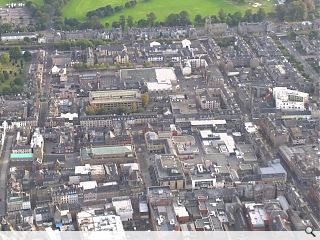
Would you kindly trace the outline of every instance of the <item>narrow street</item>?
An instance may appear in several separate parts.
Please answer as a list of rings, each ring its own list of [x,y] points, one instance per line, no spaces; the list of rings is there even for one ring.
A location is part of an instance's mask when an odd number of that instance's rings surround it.
[[[3,150],[1,153],[0,164],[0,216],[4,216],[6,213],[6,202],[7,184],[7,176],[9,168],[9,161],[10,149],[12,145],[13,140],[13,136],[8,136],[4,145]]]
[[[285,46],[288,51],[294,56],[296,60],[300,62],[303,66],[305,71],[310,77],[314,84],[318,83],[319,85],[320,81],[320,73],[317,72],[305,59],[294,47],[288,39],[284,39],[280,38],[281,43]]]
[[[144,140],[141,139],[144,137],[135,135],[133,138],[135,145],[136,152],[138,160],[140,167],[141,174],[146,187],[153,186],[150,173],[149,168],[151,165],[150,154],[148,154],[148,152],[144,143]]]

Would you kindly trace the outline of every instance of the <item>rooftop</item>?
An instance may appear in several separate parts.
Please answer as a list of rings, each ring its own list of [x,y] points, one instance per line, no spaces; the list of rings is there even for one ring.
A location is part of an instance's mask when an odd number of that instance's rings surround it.
[[[33,153],[11,153],[10,156],[11,159],[20,159],[18,158],[22,159],[29,158],[33,158],[33,156],[34,158]]]
[[[124,145],[126,146],[108,146],[94,147],[90,147],[81,149],[81,155],[83,159],[90,159],[94,157],[94,156],[117,155],[129,154],[133,154],[133,147],[129,145]]]

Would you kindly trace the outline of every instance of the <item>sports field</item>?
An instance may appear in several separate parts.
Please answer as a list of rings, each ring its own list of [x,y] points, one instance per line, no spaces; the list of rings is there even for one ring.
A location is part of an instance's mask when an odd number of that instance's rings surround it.
[[[203,16],[213,15],[217,15],[220,9],[222,9],[227,13],[233,13],[237,11],[243,12],[248,9],[256,10],[259,8],[264,8],[267,13],[274,8],[274,0],[244,0],[245,3],[240,4],[235,0],[151,0],[147,2],[141,0],[137,0],[137,4],[135,8],[125,9],[123,11],[106,18],[102,19],[102,22],[110,22],[118,20],[120,15],[128,16],[132,16],[135,21],[146,17],[147,13],[154,12],[158,20],[164,20],[170,13],[178,13],[183,10],[186,10],[189,14],[192,21],[195,15],[200,14]],[[80,20],[85,20],[87,12],[111,4],[113,7],[121,5],[123,6],[128,0],[70,0],[63,10],[63,17],[72,18],[76,18]],[[0,6],[10,2],[19,2],[19,0],[0,0]],[[38,4],[42,4],[43,0],[31,0]]]
[[[274,0],[255,0],[251,2],[247,1],[243,4],[239,4],[231,0],[153,0],[146,2],[139,0],[135,8],[125,9],[121,12],[113,15],[102,20],[104,22],[111,22],[119,19],[119,15],[132,16],[135,21],[146,17],[147,13],[154,12],[158,20],[164,20],[170,13],[178,13],[183,10],[186,10],[190,15],[190,19],[193,19],[195,15],[200,14],[203,16],[212,15],[217,15],[220,9],[224,9],[225,12],[230,13],[238,11],[244,12],[247,9],[257,10],[260,7],[265,9],[268,13],[274,6]],[[96,0],[92,1],[84,0],[71,0],[66,6],[63,11],[64,17],[74,17],[84,21],[87,12],[109,4],[113,6],[124,5],[127,0]],[[253,5],[258,2],[259,7],[258,7]]]

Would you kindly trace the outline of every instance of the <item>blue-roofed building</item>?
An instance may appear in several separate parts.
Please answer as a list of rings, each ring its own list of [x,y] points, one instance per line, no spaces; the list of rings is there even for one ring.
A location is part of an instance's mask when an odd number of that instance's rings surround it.
[[[283,166],[281,164],[279,159],[277,159],[270,162],[268,167],[260,167],[258,170],[258,172],[260,176],[262,181],[266,183],[285,183],[287,178],[287,173]]]
[[[33,166],[35,158],[33,153],[11,153],[10,156],[10,166],[15,167],[26,169],[30,169],[31,170]]]

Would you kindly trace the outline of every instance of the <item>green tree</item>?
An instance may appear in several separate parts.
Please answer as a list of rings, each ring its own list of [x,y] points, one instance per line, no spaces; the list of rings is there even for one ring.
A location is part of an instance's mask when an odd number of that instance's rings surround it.
[[[4,76],[2,72],[0,72],[0,81],[1,83],[5,81]]]
[[[119,18],[119,23],[122,30],[124,30],[125,29],[126,21],[124,14],[123,16],[122,14]]]
[[[256,16],[257,14],[257,20],[260,22],[264,21],[266,17],[266,14],[264,9],[263,8],[259,8],[259,11],[258,9]]]
[[[23,59],[27,62],[32,60],[32,56],[30,52],[29,51],[25,51],[23,55]]]
[[[130,28],[132,28],[134,24],[133,17],[132,16],[128,16],[127,19],[127,26]]]
[[[244,21],[248,22],[252,22],[253,20],[253,14],[251,9],[247,9],[245,12],[243,19]]]
[[[313,30],[309,32],[308,37],[311,41],[312,40],[317,39],[320,35],[318,31],[314,30]]]
[[[11,91],[10,87],[6,86],[4,88],[3,86],[2,93],[5,95],[7,95],[11,93]]]
[[[9,51],[10,59],[12,60],[16,60],[20,58],[21,58],[22,54],[21,53],[21,48],[19,47],[13,47],[15,48],[11,48]]]
[[[9,79],[10,75],[9,75],[8,71],[3,71],[4,81],[5,79],[5,81]]]
[[[196,27],[199,27],[203,25],[204,21],[204,20],[200,14],[197,14],[194,19],[194,23]]]
[[[152,12],[151,12],[147,14],[147,21],[148,21],[150,26],[154,26],[156,18],[156,15]]]
[[[191,23],[189,15],[190,14],[186,11],[181,11],[179,14],[180,21],[180,25],[187,25]]]
[[[119,28],[120,27],[120,23],[118,21],[114,21],[113,23],[112,21],[112,28]]]
[[[3,53],[1,56],[1,60],[0,60],[2,64],[8,64],[10,61],[10,55],[7,53]]]
[[[144,107],[148,105],[149,103],[149,97],[148,92],[145,93],[141,95],[142,104]]]
[[[138,27],[143,28],[148,26],[149,22],[145,19],[140,19],[137,23]]]
[[[221,22],[226,22],[227,15],[226,14],[223,9],[220,9],[218,15]]]
[[[169,26],[176,26],[180,25],[180,18],[179,14],[177,14],[171,13],[173,14],[169,14],[165,21],[166,25]]]
[[[289,32],[289,37],[291,40],[295,40],[297,35],[294,31],[290,31],[292,32]]]
[[[277,5],[275,11],[275,15],[279,22],[280,21],[284,21],[286,13],[286,9],[284,5]]]
[[[23,80],[19,77],[18,77],[14,79],[13,82],[15,85],[19,85],[19,86],[23,85]]]

